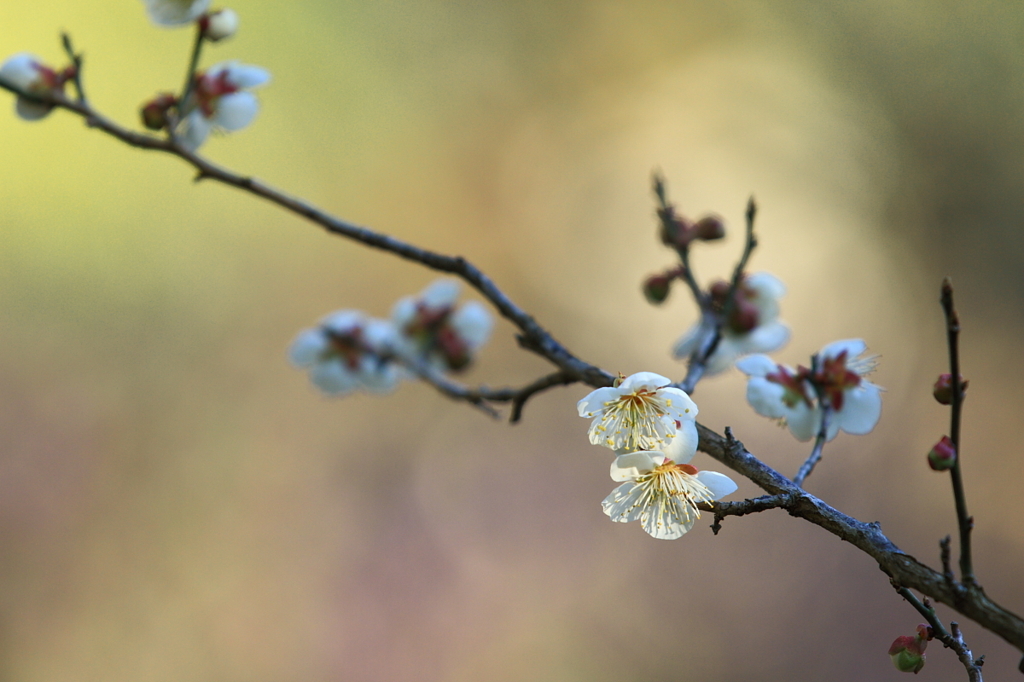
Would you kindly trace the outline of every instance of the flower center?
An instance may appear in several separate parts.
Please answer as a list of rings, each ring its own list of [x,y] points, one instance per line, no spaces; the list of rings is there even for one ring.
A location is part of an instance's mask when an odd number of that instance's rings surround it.
[[[610,431],[609,444],[619,440],[616,436],[624,435],[624,446],[631,450],[649,449],[661,444],[674,435],[668,433],[663,419],[671,403],[658,395],[656,390],[642,388],[604,404],[605,409],[601,419],[602,430]]]
[[[697,507],[697,503],[714,501],[714,497],[710,490],[696,477],[697,469],[691,465],[674,463],[667,459],[666,462],[656,468],[650,473],[639,478],[637,482],[643,487],[645,500],[664,511],[673,510],[687,523],[700,517],[700,511]]]

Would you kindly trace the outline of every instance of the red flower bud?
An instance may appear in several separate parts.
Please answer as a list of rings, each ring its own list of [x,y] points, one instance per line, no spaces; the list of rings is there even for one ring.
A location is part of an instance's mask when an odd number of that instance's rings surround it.
[[[667,298],[670,292],[671,284],[674,277],[668,274],[660,274],[649,277],[643,284],[643,292],[648,301],[655,305],[663,303]]]
[[[720,239],[725,236],[725,227],[723,222],[718,216],[710,215],[701,218],[694,224],[693,229],[694,238],[705,241],[710,241]]]
[[[954,444],[948,436],[943,436],[933,447],[927,456],[929,465],[934,471],[943,471],[951,469],[955,465],[957,453]]]
[[[927,641],[931,638],[928,626],[923,624],[918,626],[916,636],[902,636],[895,639],[888,652],[896,669],[902,672],[912,672],[916,674],[925,666],[925,652]]]
[[[177,102],[175,96],[169,93],[162,93],[144,105],[140,112],[142,121],[146,128],[153,130],[160,130],[165,128],[169,123],[167,115],[169,109],[175,106]]]
[[[953,387],[952,376],[949,372],[939,376],[933,388],[933,395],[940,404],[949,405],[952,403],[953,395]],[[960,375],[961,399],[962,399],[969,382]]]

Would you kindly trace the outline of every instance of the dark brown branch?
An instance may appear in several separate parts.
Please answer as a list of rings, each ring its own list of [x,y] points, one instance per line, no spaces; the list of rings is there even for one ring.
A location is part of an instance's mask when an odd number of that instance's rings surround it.
[[[905,553],[882,533],[878,523],[865,523],[846,515],[805,491],[749,453],[739,440],[732,438],[728,428],[724,437],[698,423],[699,449],[750,480],[771,495],[787,494],[793,497],[792,503],[786,507],[790,514],[813,523],[868,554],[888,576],[903,586],[914,589],[954,609],[1001,637],[1024,653],[1024,621],[1020,617],[992,601],[978,584],[962,585],[960,590],[951,589],[944,576]]]
[[[527,401],[537,394],[550,388],[578,383],[577,379],[561,371],[544,376],[527,385],[517,388],[490,389],[486,387],[471,388],[450,379],[445,376],[423,367],[413,367],[407,363],[403,363],[422,379],[450,398],[467,402],[497,418],[501,415],[488,403],[511,403],[510,423],[517,423],[521,418],[523,409]]]
[[[982,682],[982,668],[984,656],[975,659],[971,650],[967,647],[957,622],[951,620],[950,627],[952,634],[947,631],[927,598],[922,602],[908,589],[902,586],[895,580],[891,580],[892,585],[901,596],[917,610],[920,615],[925,618],[930,627],[932,637],[954,652],[965,668],[970,682]]]
[[[959,364],[958,340],[960,329],[959,318],[954,306],[951,280],[947,277],[943,281],[941,291],[941,304],[945,315],[948,347],[949,351],[952,390],[950,439],[953,444],[956,455],[953,466],[950,470],[959,529],[961,581],[968,586],[975,583],[971,552],[971,532],[973,528],[973,518],[968,515],[961,471],[962,458],[960,437],[962,406],[964,396]]]
[[[89,126],[100,130],[136,148],[163,152],[179,157],[197,170],[196,180],[210,179],[229,185],[264,199],[321,226],[329,232],[421,264],[429,268],[458,276],[480,292],[503,316],[520,329],[527,348],[549,360],[563,372],[577,381],[596,387],[612,385],[614,377],[600,368],[582,361],[571,353],[531,316],[518,306],[479,269],[461,256],[450,256],[433,252],[337,218],[302,200],[291,196],[254,178],[242,176],[225,169],[186,149],[174,141],[128,130],[93,110],[90,106],[72,100],[57,91],[42,96],[27,93],[0,78],[0,87],[31,100],[50,104],[81,116]]]

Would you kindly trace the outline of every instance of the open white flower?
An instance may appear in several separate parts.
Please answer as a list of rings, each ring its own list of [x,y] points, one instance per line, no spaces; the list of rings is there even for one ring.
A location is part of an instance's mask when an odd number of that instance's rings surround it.
[[[200,17],[210,6],[212,0],[143,0],[151,20],[158,25],[169,26],[179,25],[188,23]]]
[[[816,371],[801,367],[795,369],[777,364],[765,355],[754,355],[738,360],[736,367],[748,375],[747,400],[760,415],[783,421],[798,440],[806,441],[815,437],[820,429],[822,412],[819,394],[823,395],[831,409],[826,439],[831,440],[842,430],[854,435],[862,435],[872,431],[880,416],[882,389],[863,378],[875,368],[875,356],[860,357],[867,345],[859,338],[830,343],[818,353]]]
[[[461,370],[468,366],[476,353],[489,339],[493,326],[493,318],[484,305],[472,300],[456,307],[460,289],[459,281],[449,278],[442,278],[432,283],[418,295],[401,298],[393,307],[391,319],[403,339],[399,349],[403,355],[417,362],[424,362],[431,369],[441,372]]]
[[[225,131],[237,131],[249,125],[258,112],[259,106],[258,98],[247,89],[257,88],[269,82],[270,76],[268,72],[259,67],[231,62],[224,62],[214,66],[204,73],[197,73],[188,98],[183,107],[186,112],[179,131],[180,142],[191,151],[201,146],[212,130]]]
[[[615,522],[627,522],[639,520],[647,533],[658,539],[676,539],[689,531],[700,516],[697,503],[715,501],[735,491],[738,486],[726,475],[710,471],[700,471],[686,463],[677,463],[657,451],[641,451],[619,455],[611,467],[611,476],[613,480],[626,482],[614,490],[602,503],[603,511]]]
[[[744,277],[737,290],[735,303],[730,316],[723,324],[719,343],[707,362],[706,374],[714,374],[726,370],[740,357],[754,353],[765,353],[780,349],[789,339],[789,328],[779,320],[779,300],[786,292],[785,285],[771,273],[756,273]],[[707,331],[698,323],[679,339],[673,349],[674,357],[681,359],[688,358],[698,347]],[[711,289],[712,301],[719,306],[724,306],[729,286],[727,282],[717,282]]]
[[[596,389],[577,403],[579,416],[593,419],[589,432],[590,442],[620,451],[657,450],[672,448],[673,452],[684,452],[692,444],[695,451],[697,436],[695,421],[698,411],[697,406],[684,391],[670,386],[671,380],[664,376],[649,372],[642,372],[626,377],[618,386]]]
[[[388,359],[398,342],[397,333],[388,321],[367,318],[361,311],[343,310],[332,314],[323,319],[318,327],[302,331],[293,342],[289,351],[290,360],[299,367],[308,368],[312,383],[328,395],[342,395],[361,389],[377,393],[392,391],[406,374],[404,369]]]

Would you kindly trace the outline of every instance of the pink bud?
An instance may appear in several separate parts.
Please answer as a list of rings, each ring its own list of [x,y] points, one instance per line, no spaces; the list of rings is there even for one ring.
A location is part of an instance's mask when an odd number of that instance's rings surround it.
[[[948,436],[943,436],[935,445],[928,454],[928,462],[930,467],[936,471],[943,471],[951,469],[955,465],[957,453],[954,444]]]
[[[949,372],[939,376],[933,388],[933,395],[940,404],[949,405],[952,403],[953,395],[953,387],[952,376]],[[963,396],[969,382],[960,375],[961,396]]]

